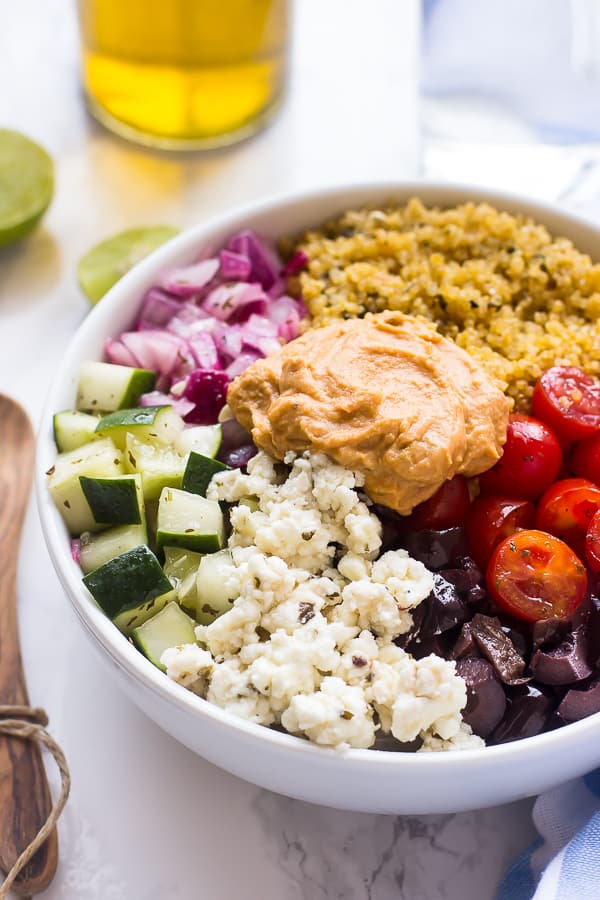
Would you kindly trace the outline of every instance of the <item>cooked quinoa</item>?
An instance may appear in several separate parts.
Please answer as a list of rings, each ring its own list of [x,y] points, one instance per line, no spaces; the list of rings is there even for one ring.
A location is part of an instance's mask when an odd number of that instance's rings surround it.
[[[323,325],[338,317],[347,318],[390,308],[434,321],[441,332],[476,357],[523,410],[527,408],[534,382],[545,369],[555,364],[579,365],[592,374],[600,374],[600,268],[564,238],[553,238],[545,227],[524,216],[514,216],[485,204],[468,203],[449,209],[427,208],[416,197],[403,207],[351,210],[322,228],[305,234],[295,246],[309,257],[308,267],[291,287],[301,291],[316,326]]]

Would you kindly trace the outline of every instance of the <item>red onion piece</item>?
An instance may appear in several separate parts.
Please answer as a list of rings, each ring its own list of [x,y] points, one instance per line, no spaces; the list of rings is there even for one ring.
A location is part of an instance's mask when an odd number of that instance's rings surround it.
[[[196,334],[191,335],[188,339],[188,344],[195,362],[196,367],[206,369],[222,369],[214,339],[211,334],[206,331],[201,331]]]
[[[138,363],[136,358],[127,347],[124,346],[119,339],[109,339],[105,342],[104,349],[104,355],[108,362],[119,365],[134,367],[138,367]]]
[[[159,375],[169,377],[174,373],[188,353],[187,345],[182,339],[164,330],[149,331],[139,332],[126,332],[120,335],[121,343],[129,350],[136,360],[139,367],[155,371]]]
[[[247,281],[251,273],[251,263],[247,256],[241,254],[227,249],[222,249],[219,254],[220,264],[220,277],[227,281]]]
[[[209,292],[202,304],[203,309],[209,314],[222,321],[227,321],[234,311],[247,304],[259,303],[266,306],[266,299],[262,288],[259,284],[239,282],[229,284],[219,285]]]
[[[253,232],[249,230],[244,230],[232,236],[227,245],[227,249],[246,257],[249,261],[251,266],[251,277],[259,282],[265,290],[269,289],[277,279],[280,267],[278,259],[273,249]]]
[[[153,287],[148,290],[144,298],[135,326],[136,330],[152,330],[166,326],[173,317],[180,311],[181,301],[168,294],[159,288]]]
[[[199,293],[215,276],[219,269],[219,259],[204,259],[192,265],[168,270],[161,275],[159,286],[165,291],[178,297],[189,298]]]
[[[194,408],[194,404],[184,397],[176,397],[172,394],[167,394],[160,391],[153,391],[141,396],[139,400],[139,406],[152,406],[171,405],[176,412],[184,419]]]
[[[74,562],[78,564],[80,563],[81,543],[80,539],[71,539],[70,544],[70,548],[71,556]]]
[[[309,259],[308,255],[301,250],[297,250],[285,264],[282,270],[282,274],[287,277],[295,274],[307,266]]]
[[[256,351],[248,350],[243,350],[239,355],[225,370],[230,380],[234,379],[260,358],[262,357],[262,354]]]
[[[226,365],[234,361],[241,352],[242,348],[242,326],[238,325],[229,325],[218,322],[214,330],[213,336],[217,350],[222,361]]]

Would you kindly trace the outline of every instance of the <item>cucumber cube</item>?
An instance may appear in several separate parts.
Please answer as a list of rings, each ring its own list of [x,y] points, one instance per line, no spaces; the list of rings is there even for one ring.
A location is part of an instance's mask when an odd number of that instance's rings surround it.
[[[81,536],[79,563],[85,575],[118,556],[141,545],[147,544],[148,538],[145,524],[133,525],[116,526],[97,533],[84,532]]]
[[[168,487],[181,488],[186,463],[182,456],[169,447],[161,445],[146,443],[137,439],[130,432],[126,437],[126,444],[124,460],[127,471],[141,474],[144,498],[148,501],[158,499],[163,488]]]
[[[159,549],[165,546],[182,547],[203,553],[212,553],[222,548],[225,538],[223,514],[218,503],[188,492],[171,488],[164,488],[159,499],[156,539]]]
[[[96,416],[76,410],[65,410],[55,414],[53,418],[53,429],[55,442],[59,452],[67,452],[99,438],[95,431],[98,420]]]
[[[171,445],[184,426],[183,420],[170,405],[159,406],[138,407],[130,409],[121,409],[110,413],[100,419],[96,427],[96,432],[101,435],[110,437],[119,448],[125,449],[127,434],[133,434],[138,440],[165,445]]]
[[[77,393],[76,409],[91,412],[108,412],[134,406],[138,401],[141,395],[153,390],[156,379],[155,373],[149,370],[93,361],[86,361],[81,365]]]
[[[166,649],[184,644],[196,642],[194,630],[195,622],[184,612],[180,608],[176,602],[170,602],[158,613],[142,625],[133,629],[132,634],[133,642],[144,655],[156,666],[163,671],[167,670],[161,663],[160,658]]]
[[[156,557],[147,546],[143,545],[118,556],[86,575],[82,580],[100,607],[125,633],[129,632],[163,607],[174,597],[171,584],[165,575]]]
[[[48,489],[71,534],[77,536],[86,531],[97,531],[101,526],[96,522],[80,483],[80,476],[103,477],[119,476],[125,473],[121,453],[109,438],[89,443],[66,453],[59,454],[48,473]]]
[[[216,456],[220,448],[222,440],[222,429],[220,424],[204,426],[190,426],[186,427],[180,432],[175,441],[175,449],[183,455],[187,455],[190,451],[194,451],[205,456],[213,458]]]
[[[233,560],[229,550],[224,550],[202,557],[196,576],[196,618],[199,623],[207,625],[219,616],[230,609],[238,595],[238,591],[225,587],[234,567]]]
[[[106,478],[94,478],[87,476],[80,476],[80,483],[95,520],[99,524],[117,525],[140,524],[144,521],[144,506],[142,490],[142,480],[140,475],[123,475]]]
[[[190,451],[183,476],[182,485],[183,490],[205,497],[208,486],[214,474],[221,471],[227,470],[229,467],[217,460],[200,454],[194,451]]]

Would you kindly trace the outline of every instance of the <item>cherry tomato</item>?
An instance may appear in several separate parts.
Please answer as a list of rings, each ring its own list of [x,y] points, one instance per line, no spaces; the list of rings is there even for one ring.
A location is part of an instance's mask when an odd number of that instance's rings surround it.
[[[570,466],[574,474],[582,478],[588,479],[596,484],[600,484],[600,433],[582,441],[575,445],[573,452],[570,459]]]
[[[564,542],[551,535],[538,530],[523,530],[502,541],[495,549],[486,572],[486,582],[489,593],[498,606],[513,616],[529,621],[535,621],[552,617],[565,617],[571,615],[581,603],[587,588],[587,578],[585,568],[581,561]]]
[[[535,386],[532,399],[532,413],[552,428],[559,439],[567,442],[586,438],[600,430],[600,380],[588,375],[581,368],[565,366],[554,366],[544,372]]]
[[[595,573],[600,573],[600,510],[591,519],[587,533],[585,547],[586,560],[590,569]]]
[[[405,517],[403,523],[406,529],[415,531],[425,529],[445,529],[463,524],[470,505],[470,498],[467,483],[463,476],[457,475],[443,484],[432,497],[415,507],[411,514]]]
[[[520,414],[510,415],[507,431],[507,436],[501,459],[489,470],[480,476],[480,488],[485,493],[530,499],[534,499],[541,495],[546,488],[555,481],[562,466],[562,453],[559,441],[549,427],[539,420]]]
[[[572,478],[559,481],[546,490],[539,502],[536,518],[536,528],[562,538],[583,560],[585,556],[586,534],[592,517],[600,507],[600,489],[588,480],[580,478]]]
[[[481,569],[485,570],[493,550],[503,539],[513,534],[520,529],[531,529],[534,525],[536,512],[533,503],[526,500],[492,496],[481,496],[472,503],[468,513],[466,523],[467,545],[469,554]]]

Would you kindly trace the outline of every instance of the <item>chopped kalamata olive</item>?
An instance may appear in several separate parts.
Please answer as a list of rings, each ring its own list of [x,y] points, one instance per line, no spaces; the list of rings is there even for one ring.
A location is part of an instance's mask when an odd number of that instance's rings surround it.
[[[530,669],[536,681],[550,685],[560,685],[569,684],[583,680],[591,675],[593,670],[588,661],[588,655],[589,647],[587,637],[587,629],[583,626],[579,626],[566,636],[559,645],[549,650],[537,649],[530,660]]]
[[[563,721],[568,722],[577,721],[590,715],[595,713],[600,712],[600,677],[596,676],[585,688],[579,689],[570,689],[566,694],[558,708],[558,712]]]
[[[450,658],[455,660],[467,658],[481,658],[481,653],[478,646],[473,637],[470,622],[465,622],[450,654]]]
[[[457,675],[463,678],[467,687],[467,703],[463,710],[462,715],[465,722],[470,725],[474,733],[484,738],[488,736],[500,722],[504,714],[506,706],[506,699],[503,687],[495,673],[493,666],[486,660],[473,658],[458,659],[456,666]]]
[[[481,603],[485,600],[487,595],[485,589],[482,585],[477,584],[465,591],[462,598],[470,607]]]
[[[532,684],[526,684],[510,690],[505,715],[492,734],[489,743],[500,743],[529,737],[537,734],[544,730],[549,716],[554,706],[555,702],[551,696]]]
[[[532,628],[532,641],[534,650],[541,648],[549,649],[558,646],[565,638],[569,634],[571,627],[568,619],[564,619],[554,617],[534,622]]]
[[[530,678],[522,675],[525,669],[525,661],[519,653],[509,635],[503,630],[499,619],[477,613],[470,622],[472,635],[483,656],[490,661],[501,681],[509,685],[517,685],[526,683]]]
[[[452,565],[466,553],[466,544],[465,531],[461,526],[442,530],[424,530],[408,532],[402,535],[395,546],[401,546],[409,552],[410,556],[420,561],[429,569],[436,570]],[[385,534],[386,530],[386,520],[382,520]]]
[[[463,622],[466,617],[465,607],[460,598],[457,589],[440,573],[434,573],[433,578],[434,585],[431,595],[423,602],[427,604],[426,624],[422,624],[422,631],[426,629],[433,634],[440,634]]]
[[[457,559],[455,568],[449,569],[444,569],[442,573],[446,579],[452,583],[457,589],[460,595],[476,587],[480,587],[484,579],[483,574],[479,568],[471,558],[466,556]]]

